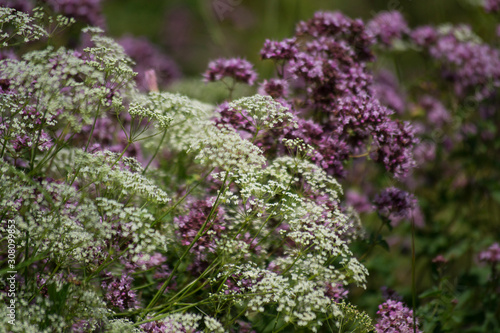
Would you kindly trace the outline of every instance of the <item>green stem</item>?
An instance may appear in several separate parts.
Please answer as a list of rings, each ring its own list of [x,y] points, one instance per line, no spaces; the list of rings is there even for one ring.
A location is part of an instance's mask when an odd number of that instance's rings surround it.
[[[142,174],[144,175],[148,168],[152,162],[156,157],[158,153],[161,146],[162,145],[167,133],[167,130],[165,130],[163,135],[157,147],[155,152],[151,158],[147,165],[144,169]]]
[[[189,251],[193,248],[196,243],[203,234],[207,225],[211,218],[215,210],[219,203],[220,197],[225,190],[227,178],[228,178],[229,172],[226,172],[225,178],[222,187],[212,208],[210,213],[201,227],[193,240],[188,247],[181,256],[177,262],[169,276],[160,289],[155,295],[151,301],[145,309],[144,308],[143,318],[149,311],[158,301],[161,296],[164,292],[176,272],[181,264],[184,258],[188,255]]]

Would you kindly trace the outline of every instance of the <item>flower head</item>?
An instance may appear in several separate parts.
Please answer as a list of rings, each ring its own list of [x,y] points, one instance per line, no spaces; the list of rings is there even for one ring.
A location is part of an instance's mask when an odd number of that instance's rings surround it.
[[[257,75],[253,68],[252,64],[246,60],[239,58],[231,58],[229,59],[221,58],[216,60],[209,63],[207,71],[204,74],[205,82],[212,82],[221,80],[225,77],[229,77],[233,79],[238,82],[247,83],[245,84],[253,85],[257,77]]]

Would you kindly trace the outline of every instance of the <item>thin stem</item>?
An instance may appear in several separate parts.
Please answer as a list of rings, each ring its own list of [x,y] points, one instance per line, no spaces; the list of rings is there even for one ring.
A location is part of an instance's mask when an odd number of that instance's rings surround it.
[[[158,153],[161,146],[162,145],[167,133],[167,130],[165,130],[163,135],[157,147],[155,152],[144,169],[142,174],[144,175],[148,168],[152,162],[156,157]]]
[[[411,212],[411,222],[412,244],[412,269],[411,267],[412,273],[412,292],[413,322],[413,329],[414,333],[418,332],[417,331],[416,318],[416,283],[415,264],[416,260],[415,247],[415,225],[413,215]]]
[[[143,316],[147,314],[152,307],[157,303],[160,297],[164,292],[168,285],[171,281],[176,271],[177,271],[183,260],[194,246],[199,239],[204,233],[206,227],[217,207],[222,194],[226,189],[226,183],[229,173],[230,172],[226,172],[225,178],[221,189],[213,206],[211,211],[195,237],[188,247],[181,256],[166,280],[145,309],[144,308]]]

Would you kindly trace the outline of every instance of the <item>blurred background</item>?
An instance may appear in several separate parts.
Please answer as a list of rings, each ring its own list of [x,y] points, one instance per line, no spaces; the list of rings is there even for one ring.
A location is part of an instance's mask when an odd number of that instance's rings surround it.
[[[362,18],[365,22],[381,11],[398,10],[403,14],[411,27],[427,24],[456,23],[467,23],[473,25],[476,33],[488,40],[495,37],[496,19],[490,15],[486,15],[479,4],[480,0],[352,0],[348,1],[306,0],[150,0],[146,1],[134,0],[105,0],[102,4],[107,23],[108,33],[115,37],[120,37],[127,34],[137,37],[144,36],[159,46],[177,62],[186,76],[200,76],[209,61],[219,57],[244,57],[255,64],[261,76],[271,76],[273,68],[271,62],[259,62],[259,51],[266,39],[283,39],[291,36],[297,22],[308,19],[318,10],[339,10],[353,18]]]

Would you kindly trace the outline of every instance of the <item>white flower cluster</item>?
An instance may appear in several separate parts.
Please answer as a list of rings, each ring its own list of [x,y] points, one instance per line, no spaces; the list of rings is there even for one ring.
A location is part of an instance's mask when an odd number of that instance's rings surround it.
[[[225,291],[241,301],[246,300],[249,311],[256,312],[264,312],[264,306],[269,305],[275,305],[278,313],[284,318],[285,322],[293,323],[299,326],[306,327],[315,332],[322,323],[319,319],[319,314],[327,315],[332,315],[338,318],[343,316],[336,303],[325,295],[325,289],[320,287],[315,283],[306,279],[301,279],[294,275],[286,276],[267,270],[257,268],[254,265],[248,264],[238,267],[226,268],[233,271],[238,278],[234,283],[245,292],[241,294],[236,291]],[[245,279],[245,285],[242,283]]]
[[[100,105],[106,104],[107,96],[111,94],[111,89],[106,84],[104,71],[96,71],[93,67],[89,66],[85,60],[75,54],[75,52],[60,48],[56,51],[50,47],[40,51],[31,51],[24,55],[22,60],[7,59],[0,61],[0,72],[3,78],[9,80],[9,87],[16,95],[11,97],[11,102],[18,106],[13,110],[2,110],[3,114],[16,115],[15,109],[20,111],[23,106],[34,106],[39,115],[43,115],[43,119],[37,119],[46,123],[51,127],[64,120],[68,122],[74,131],[80,131],[83,125],[91,124]],[[32,126],[32,119],[22,127]]]
[[[17,11],[16,9],[7,7],[0,7],[0,46],[5,47],[22,42],[25,43],[38,40],[49,35],[48,34],[43,27],[36,23],[36,18],[32,17],[28,14],[21,11]],[[23,38],[20,42],[15,39],[15,37]]]
[[[151,225],[154,221],[154,217],[145,210],[140,208],[132,207],[126,207],[122,204],[114,200],[100,197],[96,198],[97,207],[102,214],[102,221],[105,231],[102,237],[111,240],[117,237],[130,241],[128,252],[132,256],[131,260],[135,262],[141,259],[145,260],[148,256],[140,258],[139,254],[148,254],[153,252],[159,248],[166,251],[167,240],[165,236],[152,228]]]
[[[135,195],[148,201],[160,204],[166,204],[171,200],[166,193],[147,178],[143,176],[140,172],[133,172],[119,168],[119,166],[114,164],[118,159],[117,154],[107,151],[102,151],[92,154],[81,151],[75,151],[74,169],[78,180],[83,181],[87,184],[91,184],[104,187],[103,191],[112,197],[119,198],[124,198]]]
[[[286,125],[297,128],[298,126],[294,116],[290,111],[289,107],[285,106],[281,103],[274,100],[271,96],[257,95],[249,97],[244,97],[230,103],[228,106],[238,112],[246,111],[246,113],[250,118],[248,121],[254,125],[257,131],[264,129],[268,129]]]
[[[224,333],[226,332],[222,324],[214,318],[207,316],[205,316],[204,319],[205,328],[206,332],[217,333]]]
[[[254,145],[250,142],[241,138],[232,128],[211,126],[206,129],[199,138],[196,149],[201,149],[196,158],[203,163],[220,169],[226,171],[232,170],[236,173],[240,174],[245,173],[252,173],[262,168],[266,161],[261,149]]]

